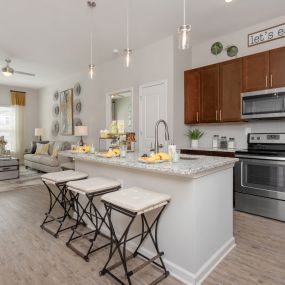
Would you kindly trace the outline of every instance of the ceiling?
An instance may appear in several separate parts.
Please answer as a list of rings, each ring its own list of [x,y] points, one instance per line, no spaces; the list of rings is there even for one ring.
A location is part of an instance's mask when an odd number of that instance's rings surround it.
[[[126,32],[126,6],[127,0],[96,0],[97,6],[92,12],[87,6],[85,0],[0,0],[0,9],[1,13],[0,22],[0,65],[4,65],[5,58],[9,57],[13,60],[11,65],[14,69],[38,74],[35,78],[18,75],[6,78],[0,73],[0,84],[4,84],[35,88],[45,86],[61,78],[86,70],[89,63],[90,51],[90,33],[92,28],[94,35],[94,60],[96,64],[109,60],[116,56],[111,52],[116,48],[121,52],[126,46],[125,42]],[[187,15],[188,21],[192,26],[192,44],[238,30],[260,22],[272,19],[279,16],[283,16],[285,12],[285,0],[234,0],[229,5],[222,0],[186,0],[188,8]],[[182,23],[182,0],[130,0],[130,34],[131,48],[134,50],[175,33],[177,28]]]

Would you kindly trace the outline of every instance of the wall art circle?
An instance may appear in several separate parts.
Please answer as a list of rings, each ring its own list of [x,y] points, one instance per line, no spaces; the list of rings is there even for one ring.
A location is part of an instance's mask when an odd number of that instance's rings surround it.
[[[80,114],[82,109],[82,105],[80,100],[78,99],[77,98],[74,102],[74,113],[76,114]]]
[[[233,57],[237,56],[238,52],[239,51],[237,46],[233,45],[228,47],[227,46],[226,52],[227,50],[227,54],[229,57]]]
[[[59,92],[57,91],[55,91],[53,97],[55,101],[57,101],[59,97]]]
[[[60,109],[58,104],[55,104],[53,107],[53,114],[55,117],[59,116]]]
[[[213,55],[217,55],[221,53],[223,50],[223,46],[221,42],[215,42],[211,47],[211,52]]]
[[[76,83],[74,87],[74,93],[77,97],[78,96],[81,94],[81,88],[82,90],[80,83]]]
[[[82,126],[82,122],[81,119],[77,118],[74,118],[74,126]]]
[[[56,120],[52,122],[52,124],[51,131],[53,137],[58,136],[59,132],[59,122]]]

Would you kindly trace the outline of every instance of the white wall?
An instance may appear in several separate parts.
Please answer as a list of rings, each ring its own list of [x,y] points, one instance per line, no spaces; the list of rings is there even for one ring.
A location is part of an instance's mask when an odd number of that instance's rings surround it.
[[[274,26],[285,22],[285,16],[262,23],[242,30],[240,30],[230,34],[224,35],[218,38],[212,38],[205,42],[199,44],[192,47],[193,56],[192,61],[192,68],[200,67],[206,65],[212,64],[232,59],[227,56],[226,50],[217,56],[213,55],[210,50],[213,43],[218,41],[222,43],[224,47],[231,45],[236,45],[239,49],[238,57],[240,57],[264,51],[275,48],[281,47],[285,45],[285,38],[284,38],[266,43],[251,47],[248,47],[247,36],[251,33]]]
[[[194,45],[192,48],[192,65],[186,69],[189,69],[220,62],[230,59],[225,52],[217,56],[211,55],[210,48],[214,42],[218,41],[222,42],[225,46],[232,44],[237,45],[239,49],[238,57],[240,57],[280,47],[285,46],[285,38],[277,40],[264,44],[248,48],[247,43],[247,35],[250,33],[283,23],[285,22],[285,15],[284,17],[279,18],[235,32],[228,35],[225,35],[219,38],[210,39],[207,41],[198,45]],[[223,135],[229,137],[235,137],[238,148],[246,148],[247,145],[246,140],[245,128],[250,127],[253,132],[285,132],[285,120],[277,121],[260,121],[248,123],[236,124],[213,124],[201,125],[198,127],[207,133],[201,140],[200,145],[206,147],[211,146],[212,136],[215,134]],[[189,142],[186,140],[180,144],[189,148]]]
[[[180,146],[185,145],[185,134],[188,127],[184,125],[184,71],[187,70],[192,63],[192,53],[191,49],[183,51],[178,49],[177,46],[178,41],[177,39],[173,41],[174,48],[173,46],[174,54],[174,110],[173,114],[174,128],[174,143]]]
[[[38,115],[39,97],[38,90],[18,87],[12,86],[0,85],[0,106],[10,106],[11,104],[11,99],[10,90],[15,90],[19,91],[26,92],[26,104],[24,112],[24,121],[25,119],[24,126],[24,148],[29,148],[30,146],[31,141],[34,140],[34,129],[39,126],[38,125]]]
[[[189,126],[184,125],[184,70],[219,62],[230,59],[224,52],[216,57],[210,53],[210,46],[216,41],[220,41],[225,45],[234,44],[239,47],[239,57],[267,50],[285,45],[285,38],[251,48],[247,47],[247,34],[284,22],[285,16],[217,38],[211,39],[207,41],[193,46],[192,50],[182,51],[177,49],[177,39],[171,36],[137,51],[133,54],[131,69],[125,68],[121,57],[105,63],[97,67],[95,80],[91,81],[87,77],[87,71],[71,78],[64,79],[40,91],[40,100],[39,105],[41,126],[46,129],[46,139],[52,139],[50,131],[52,119],[52,108],[53,102],[52,97],[55,90],[64,90],[73,87],[76,82],[80,82],[83,90],[81,98],[83,107],[81,117],[83,123],[89,126],[89,135],[86,141],[98,145],[98,136],[100,129],[106,128],[106,102],[105,98],[106,93],[134,87],[134,129],[138,137],[139,125],[139,85],[166,79],[168,83],[168,120],[171,136],[178,147],[189,147],[189,141],[185,138],[185,133]],[[235,137],[238,148],[246,148],[246,138],[245,129],[250,127],[252,132],[266,131],[285,132],[285,126],[284,121],[267,121],[237,124],[208,124],[199,126],[206,134],[201,140],[201,146],[210,147],[213,134],[223,135],[229,137]],[[77,140],[73,137],[60,137],[56,139],[65,140]]]
[[[134,87],[134,129],[138,137],[139,123],[139,86],[143,84],[149,83],[161,80],[168,80],[168,112],[169,116],[168,121],[171,134],[173,131],[173,122],[172,118],[173,110],[173,71],[173,37],[167,38],[134,52],[131,66],[128,70],[124,66],[123,58],[119,57],[111,61],[98,66],[96,70],[96,75],[94,80],[88,80],[87,69],[88,63],[86,63],[86,72],[73,77],[62,80],[53,85],[40,90],[40,100],[39,104],[40,120],[41,126],[46,129],[46,139],[53,139],[50,130],[53,118],[52,114],[53,94],[55,90],[65,90],[73,87],[76,82],[80,82],[82,86],[82,94],[80,97],[82,101],[82,111],[81,118],[84,125],[89,125],[89,135],[85,141],[89,143],[95,143],[98,147],[98,138],[100,129],[106,129],[106,94],[118,90],[127,89],[130,87]],[[55,139],[76,141],[75,137],[65,137],[59,136]]]

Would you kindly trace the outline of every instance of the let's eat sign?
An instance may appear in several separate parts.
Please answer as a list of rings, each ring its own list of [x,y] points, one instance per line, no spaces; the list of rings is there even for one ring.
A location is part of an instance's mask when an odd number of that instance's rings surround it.
[[[271,41],[279,39],[285,37],[285,23],[279,25],[253,33],[249,34],[248,37],[248,47],[250,47],[261,44]]]

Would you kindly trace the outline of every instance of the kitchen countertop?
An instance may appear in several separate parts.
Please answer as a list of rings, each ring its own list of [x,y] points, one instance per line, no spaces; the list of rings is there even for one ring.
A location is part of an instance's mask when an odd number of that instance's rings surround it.
[[[59,155],[73,158],[76,160],[80,160],[93,162],[116,166],[129,168],[136,169],[164,174],[179,176],[182,176],[190,178],[196,178],[207,175],[210,173],[217,172],[223,169],[232,168],[234,165],[234,163],[239,160],[234,158],[216,157],[211,156],[191,155],[184,155],[182,156],[189,159],[180,159],[180,161],[175,163],[171,162],[165,162],[157,164],[148,164],[142,163],[138,161],[139,155],[138,153],[128,153],[126,158],[122,158],[118,157],[114,158],[107,158],[97,157],[93,154],[74,154],[69,151],[61,151]]]

